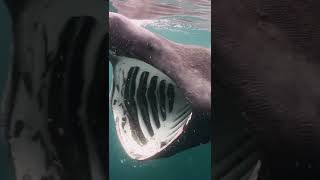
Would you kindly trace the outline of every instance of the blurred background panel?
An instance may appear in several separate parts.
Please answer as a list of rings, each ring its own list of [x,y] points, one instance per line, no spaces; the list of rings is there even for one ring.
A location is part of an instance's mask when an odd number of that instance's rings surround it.
[[[8,73],[8,65],[10,61],[10,59],[12,55],[11,51],[12,47],[11,34],[11,20],[6,6],[3,0],[0,0],[0,54],[0,103],[3,96],[3,93],[5,86]],[[8,180],[8,169],[7,165],[8,159],[8,152],[7,147],[2,143],[4,142],[0,141],[0,179],[3,180]]]

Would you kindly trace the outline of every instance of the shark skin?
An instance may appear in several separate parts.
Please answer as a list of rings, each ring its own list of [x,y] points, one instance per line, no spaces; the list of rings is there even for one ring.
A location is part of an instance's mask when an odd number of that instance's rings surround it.
[[[248,125],[252,134],[256,137],[257,145],[257,151],[260,155],[260,170],[257,176],[258,180],[270,179],[274,180],[283,179],[319,179],[320,157],[320,145],[319,141],[320,135],[320,112],[318,107],[320,94],[320,87],[318,80],[320,76],[319,53],[319,2],[313,1],[300,1],[296,0],[290,1],[260,0],[256,1],[250,0],[235,0],[229,1],[215,0],[213,4],[213,34],[215,38],[213,42],[215,66],[214,76],[218,86],[230,93],[230,97],[234,102]]]
[[[129,19],[122,15],[115,13],[109,12],[109,46],[112,51],[115,51],[118,56],[124,56],[138,59],[151,65],[160,70],[174,80],[181,89],[193,108],[209,113],[211,112],[211,50],[206,48],[190,45],[183,45],[170,41],[151,32],[139,26]],[[196,86],[193,82],[198,82]]]

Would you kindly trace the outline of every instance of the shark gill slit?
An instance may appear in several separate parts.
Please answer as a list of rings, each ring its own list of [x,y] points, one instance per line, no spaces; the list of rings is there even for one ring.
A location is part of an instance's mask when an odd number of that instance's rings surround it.
[[[137,107],[136,102],[134,97],[136,90],[136,86],[135,82],[139,69],[139,67],[133,67],[129,70],[127,78],[123,83],[125,84],[124,97],[125,105],[128,111],[128,115],[130,115],[130,118],[128,118],[130,126],[132,127],[131,131],[134,138],[143,145],[147,143],[146,137],[143,134],[140,125],[139,126]]]
[[[158,77],[157,76],[153,76],[150,81],[150,85],[147,92],[150,105],[150,108],[153,119],[155,124],[157,128],[160,128],[160,121],[159,121],[157,105],[158,103],[156,96],[156,87],[158,79]]]
[[[117,132],[123,146],[127,153],[134,159],[142,160],[153,156],[161,151],[176,140],[184,130],[192,116],[192,110],[190,106],[184,98],[174,81],[160,71],[149,65],[133,59],[118,56],[114,57],[117,63],[113,64],[114,74],[113,79],[112,98],[111,96],[112,107],[116,123]]]
[[[161,121],[166,121],[167,117],[167,113],[172,113],[175,101],[175,89],[174,85],[170,83],[165,80],[161,80],[158,76],[151,76],[150,78],[150,73],[146,71],[140,72],[140,68],[137,66],[132,66],[127,73],[123,68],[123,75],[127,74],[122,83],[125,104],[129,116],[131,117],[122,121],[126,121],[127,119],[131,127],[132,134],[138,142],[139,142],[143,145],[146,144],[147,139],[155,135],[155,131],[161,127]],[[179,116],[173,121],[178,121],[171,125],[172,127],[172,134],[177,129],[183,125],[183,119],[188,116],[188,105],[187,105],[179,112]]]

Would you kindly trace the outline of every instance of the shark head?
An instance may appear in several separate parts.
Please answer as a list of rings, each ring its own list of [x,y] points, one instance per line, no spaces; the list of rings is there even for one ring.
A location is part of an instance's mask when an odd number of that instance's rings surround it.
[[[118,137],[124,149],[131,158],[139,160],[143,160],[157,157],[168,156],[190,147],[198,145],[209,140],[208,126],[210,117],[211,102],[211,80],[209,67],[210,63],[210,53],[207,49],[195,46],[188,46],[175,43],[156,35],[134,23],[129,19],[121,15],[113,13],[109,13],[109,31],[110,35],[109,46],[109,60],[112,64],[113,68],[113,82],[110,102],[113,111],[116,127]],[[201,66],[207,62],[206,66]]]

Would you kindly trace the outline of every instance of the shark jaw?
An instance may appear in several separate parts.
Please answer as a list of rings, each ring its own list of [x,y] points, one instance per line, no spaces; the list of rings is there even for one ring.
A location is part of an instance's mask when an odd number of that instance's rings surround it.
[[[145,160],[155,156],[161,152],[174,142],[178,140],[179,136],[184,132],[192,116],[192,109],[185,99],[180,90],[172,79],[157,69],[150,65],[136,59],[109,54],[113,61],[113,82],[111,94],[111,104],[115,122],[118,137],[126,153],[133,159],[140,160]]]

